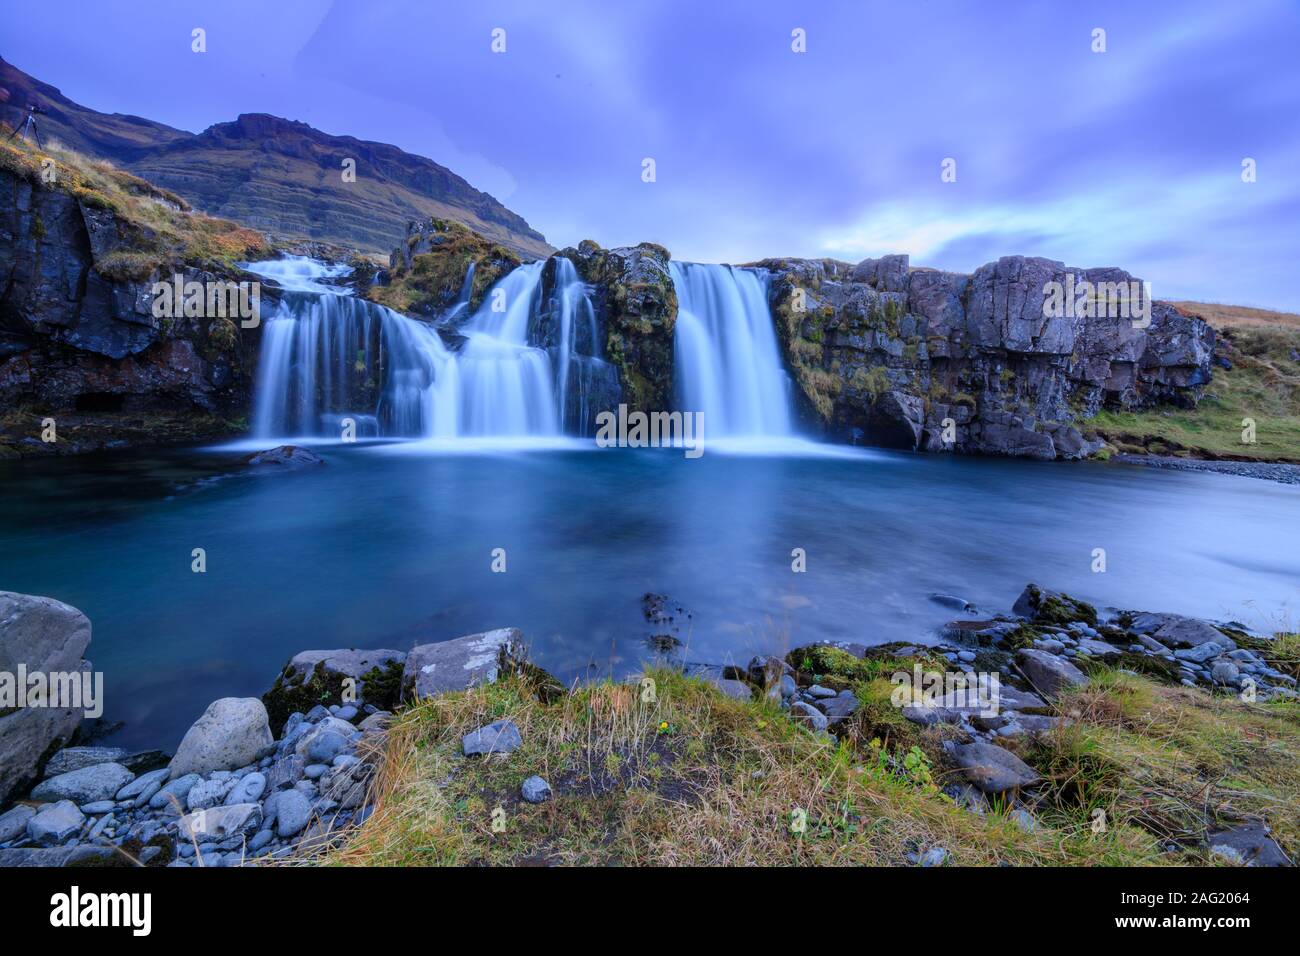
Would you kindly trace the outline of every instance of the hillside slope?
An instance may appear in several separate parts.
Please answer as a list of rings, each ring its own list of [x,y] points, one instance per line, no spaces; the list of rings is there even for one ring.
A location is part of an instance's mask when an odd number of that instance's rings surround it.
[[[0,59],[0,87],[9,91],[5,120],[19,123],[29,103],[45,111],[37,120],[43,138],[90,156],[104,158],[184,197],[197,209],[285,237],[301,237],[385,254],[402,239],[407,220],[435,217],[461,222],[490,240],[531,259],[552,252],[543,235],[516,214],[439,163],[386,144],[327,134],[306,124],[264,114],[243,114],[232,122],[217,124],[197,135],[134,116],[101,113],[73,102],[59,91]],[[356,182],[342,182],[343,160],[356,160]]]

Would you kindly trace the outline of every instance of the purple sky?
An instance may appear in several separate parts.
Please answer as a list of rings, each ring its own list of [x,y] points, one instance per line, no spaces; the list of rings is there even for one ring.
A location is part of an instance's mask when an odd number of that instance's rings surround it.
[[[1004,253],[1044,255],[1079,266],[1120,265],[1152,283],[1154,295],[1300,309],[1300,5],[1294,0],[1063,2],[936,0],[564,2],[413,2],[86,0],[55,16],[47,3],[9,4],[0,41],[0,54],[88,107],[141,115],[194,131],[244,112],[269,112],[428,155],[499,198],[560,247],[590,237],[607,246],[653,239],[684,260],[745,261],[772,255],[832,256],[848,260],[907,251],[915,263],[967,271]],[[190,52],[190,30],[207,29],[208,53]],[[506,53],[490,52],[492,28],[506,29]],[[940,182],[940,163],[956,158],[957,182]],[[806,30],[807,53],[791,52],[791,30]],[[1244,157],[1257,160],[1258,182],[1242,183]],[[1105,28],[1107,52],[1092,53],[1092,30]],[[657,182],[640,179],[645,157],[656,159]]]

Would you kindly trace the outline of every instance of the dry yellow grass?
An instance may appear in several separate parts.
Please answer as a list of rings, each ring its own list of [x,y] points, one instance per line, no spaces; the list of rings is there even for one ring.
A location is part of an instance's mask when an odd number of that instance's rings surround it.
[[[1294,708],[1251,706],[1112,672],[1062,704],[1074,725],[1043,738],[1012,744],[1048,778],[1033,833],[1016,825],[1003,801],[982,816],[959,807],[938,789],[955,776],[944,766],[938,731],[917,731],[899,743],[862,739],[876,729],[869,719],[835,742],[806,733],[770,704],[729,700],[707,683],[656,670],[653,701],[638,686],[600,682],[546,705],[521,678],[423,702],[400,714],[388,737],[385,761],[376,784],[374,815],[348,841],[313,860],[324,865],[907,865],[909,855],[942,846],[957,865],[1163,865],[1216,863],[1194,844],[1206,821],[1261,814],[1294,849],[1300,781],[1300,728]],[[466,758],[461,753],[461,735],[501,717],[514,720],[524,745],[510,755]],[[521,802],[519,784],[534,773],[548,780],[556,795],[541,806]],[[1093,831],[1097,808],[1105,810],[1106,828]],[[1170,839],[1185,843],[1180,852],[1164,852]]]

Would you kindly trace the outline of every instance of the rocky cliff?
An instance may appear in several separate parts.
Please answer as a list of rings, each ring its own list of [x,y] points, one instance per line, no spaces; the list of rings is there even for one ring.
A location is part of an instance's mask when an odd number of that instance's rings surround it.
[[[1075,269],[1051,260],[1013,256],[982,266],[972,276],[910,267],[907,256],[889,256],[852,265],[832,260],[772,259],[757,264],[771,271],[770,302],[788,365],[798,386],[800,411],[807,425],[836,439],[901,448],[995,454],[1046,459],[1083,457],[1103,445],[1086,437],[1087,419],[1103,407],[1144,408],[1161,403],[1193,407],[1210,378],[1215,336],[1209,324],[1155,301],[1144,318],[1077,315],[1044,316],[1044,290],[1054,283],[1131,283],[1133,278],[1119,269]]]
[[[126,441],[177,440],[231,432],[246,413],[260,330],[220,315],[154,317],[152,285],[180,274],[187,281],[234,281],[241,276],[232,263],[239,258],[270,254],[270,247],[259,234],[188,212],[181,199],[111,167],[89,164],[75,154],[58,153],[53,167],[43,168],[37,155],[16,145],[0,151],[0,457],[21,453],[82,451]],[[57,441],[45,441],[44,419],[55,418]]]

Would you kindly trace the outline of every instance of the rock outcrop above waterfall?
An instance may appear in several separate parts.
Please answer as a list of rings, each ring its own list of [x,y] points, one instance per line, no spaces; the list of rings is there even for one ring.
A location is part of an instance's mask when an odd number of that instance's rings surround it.
[[[1084,457],[1102,446],[1086,437],[1087,419],[1104,406],[1138,410],[1161,402],[1193,407],[1210,378],[1215,335],[1210,325],[1165,303],[1154,302],[1146,319],[1044,316],[1044,295],[1051,282],[1130,283],[1133,277],[1117,269],[1074,269],[1047,259],[1010,256],[984,266],[971,275],[910,268],[907,256],[889,256],[852,265],[832,260],[772,259],[757,264],[771,270],[770,301],[786,359],[798,386],[800,411],[809,424],[835,438],[900,448],[994,454],[1045,459]]]
[[[458,223],[437,218],[408,221],[405,240],[389,254],[389,265],[365,291],[365,295],[373,301],[397,311],[429,319],[439,318],[461,301],[468,307],[461,314],[467,315],[477,308],[489,287],[522,263],[519,255],[498,243],[489,240]]]
[[[259,332],[227,317],[154,317],[152,283],[182,275],[185,281],[235,281],[241,278],[234,261],[271,252],[263,236],[232,224],[191,213],[184,201],[139,179],[71,153],[37,153],[18,143],[5,145],[0,153],[0,413],[0,458],[27,453],[63,453],[101,447],[122,441],[186,440],[235,430],[230,422],[245,415]],[[43,421],[53,418],[57,441],[45,441]]]
[[[0,86],[9,90],[11,111],[33,104],[45,109],[40,123],[45,135],[88,155],[108,159],[184,197],[197,208],[282,237],[303,237],[379,253],[401,240],[405,220],[433,216],[464,223],[490,240],[531,258],[552,252],[544,237],[517,214],[442,165],[392,145],[327,134],[306,124],[262,113],[245,114],[195,134],[139,117],[100,113],[74,102],[55,89],[0,59]],[[344,179],[344,162],[354,163],[355,179]]]
[[[636,246],[604,249],[589,239],[558,254],[572,260],[581,278],[595,288],[594,305],[598,321],[605,334],[605,356],[618,370],[623,400],[633,409],[649,411],[673,408],[674,330],[678,307],[677,296],[668,268],[670,253],[661,246],[647,242]]]

